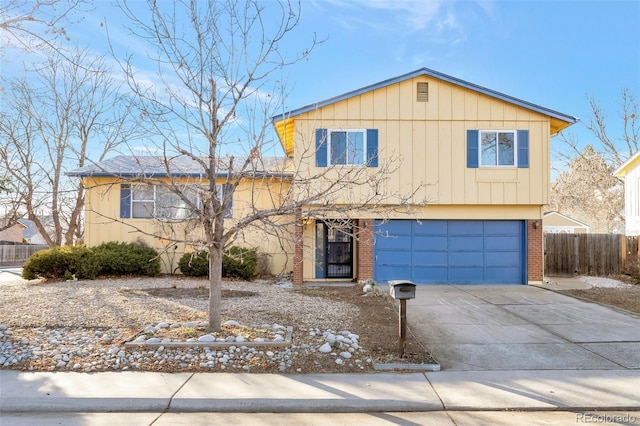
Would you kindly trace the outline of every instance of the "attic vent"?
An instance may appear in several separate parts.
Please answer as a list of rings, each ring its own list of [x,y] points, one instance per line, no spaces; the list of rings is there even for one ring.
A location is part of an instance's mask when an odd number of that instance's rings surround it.
[[[429,98],[429,91],[428,82],[417,82],[417,101],[420,102],[428,102]]]

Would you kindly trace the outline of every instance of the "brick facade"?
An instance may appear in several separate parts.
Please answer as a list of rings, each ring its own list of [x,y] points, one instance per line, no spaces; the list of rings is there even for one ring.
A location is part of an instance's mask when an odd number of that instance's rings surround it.
[[[359,219],[358,223],[357,240],[356,244],[357,250],[357,263],[356,278],[360,281],[371,279],[373,279],[374,265],[373,242],[374,244],[373,227],[373,220],[369,219]]]
[[[527,223],[528,239],[527,243],[528,279],[529,282],[542,282],[544,270],[543,232],[541,220],[528,220]]]

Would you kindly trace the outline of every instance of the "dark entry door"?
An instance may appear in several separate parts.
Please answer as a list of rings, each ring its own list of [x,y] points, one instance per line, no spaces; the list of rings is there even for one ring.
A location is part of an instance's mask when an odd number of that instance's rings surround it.
[[[337,221],[320,221],[316,223],[316,278],[347,278],[351,279],[353,276],[353,227],[351,222]]]

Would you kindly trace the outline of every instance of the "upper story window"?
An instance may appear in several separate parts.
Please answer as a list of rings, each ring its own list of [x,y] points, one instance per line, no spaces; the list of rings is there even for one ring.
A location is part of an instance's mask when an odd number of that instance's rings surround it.
[[[508,167],[529,168],[529,130],[467,130],[467,167],[471,168],[486,167]]]
[[[516,154],[516,147],[517,139],[515,131],[480,131],[480,166],[515,166]]]
[[[199,208],[202,204],[197,186],[186,187],[180,188],[181,193],[191,202],[188,203],[179,195],[171,190],[168,186],[160,185],[153,185],[137,184],[135,185],[121,184],[120,216],[123,218],[152,218],[166,220],[180,220],[194,218],[194,213],[190,206],[195,205]],[[223,200],[225,186],[219,184],[217,187],[219,199]],[[224,217],[231,217],[232,209],[231,202]]]
[[[378,166],[378,129],[342,129],[338,130],[322,129],[316,129],[316,166],[320,167],[348,165],[374,167]]]
[[[351,130],[347,131],[337,130],[329,130],[328,134],[330,158],[330,165],[360,165],[365,164],[366,140],[366,134],[364,130]]]

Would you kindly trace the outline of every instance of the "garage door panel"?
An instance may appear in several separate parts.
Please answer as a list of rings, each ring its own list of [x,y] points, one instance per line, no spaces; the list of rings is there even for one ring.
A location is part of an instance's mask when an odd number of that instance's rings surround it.
[[[477,252],[449,253],[449,265],[453,267],[470,266],[476,266],[480,267],[484,266],[484,253],[480,251]]]
[[[490,235],[521,235],[521,221],[485,221],[485,234]]]
[[[449,269],[445,264],[444,266],[430,267],[424,267],[420,266],[414,267],[412,278],[412,281],[416,283],[431,283],[431,284],[447,282],[448,278],[448,273]]]
[[[515,266],[514,268],[485,268],[485,280],[489,283],[512,283],[521,281],[521,270]]]
[[[413,235],[419,235],[442,236],[447,236],[448,230],[447,221],[441,220],[425,220],[421,221],[415,220],[411,220],[411,231]]]
[[[483,237],[479,236],[474,237],[472,236],[460,236],[456,237],[449,237],[448,242],[448,246],[449,250],[458,251],[470,251],[483,250],[484,246],[484,241]]]
[[[454,221],[448,221],[448,235],[452,236],[473,235],[482,235],[484,234],[482,221],[473,221],[458,220]]]
[[[445,236],[413,236],[411,246],[414,250],[418,250],[427,251],[432,250],[436,251],[441,250],[447,250],[448,246],[448,238]]]
[[[401,249],[405,248],[410,249],[411,246],[407,242],[406,238],[410,238],[407,236],[390,236],[377,236],[375,240],[376,247],[382,250],[388,249],[394,250]]]
[[[466,283],[472,283],[476,282],[480,279],[484,279],[483,268],[481,267],[454,267],[449,269],[449,282]]]
[[[394,236],[411,235],[412,233],[412,226],[411,221],[401,220],[391,220],[384,223],[378,228],[383,230],[387,233]]]
[[[526,228],[523,221],[513,220],[392,220],[387,222],[376,221],[375,227],[376,242],[374,248],[375,257],[374,276],[377,281],[384,282],[394,279],[407,279],[417,283],[526,283]]]
[[[383,251],[377,254],[378,262],[382,265],[390,265],[411,266],[411,251],[403,251],[391,250],[389,251]]]
[[[386,265],[382,270],[379,277],[376,278],[377,281],[382,282],[387,282],[390,280],[394,280],[398,279],[403,280],[413,280],[411,268],[404,266],[400,266]]]
[[[488,267],[518,267],[520,263],[520,257],[519,253],[509,252],[503,252],[497,253],[485,253],[484,265]]]
[[[415,251],[412,255],[412,263],[415,267],[428,266],[436,265],[445,267],[448,263],[448,253],[445,251],[431,251],[427,252],[423,251]]]
[[[485,239],[485,249],[490,250],[497,250],[506,251],[519,250],[521,246],[522,242],[520,236],[486,236]]]

